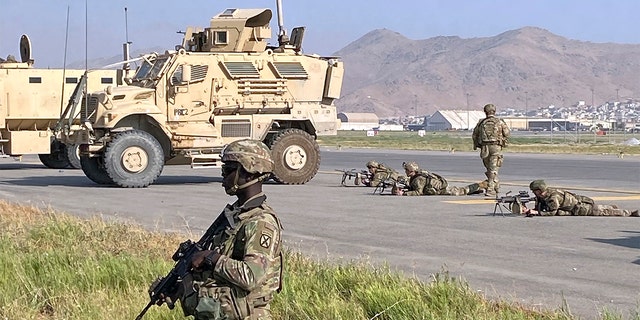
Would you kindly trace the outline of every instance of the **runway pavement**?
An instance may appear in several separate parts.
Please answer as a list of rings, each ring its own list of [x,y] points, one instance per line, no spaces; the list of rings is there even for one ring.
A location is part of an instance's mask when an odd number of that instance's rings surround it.
[[[484,179],[482,164],[477,153],[322,148],[322,170],[309,184],[298,186],[268,184],[264,187],[269,202],[282,219],[287,244],[310,255],[337,260],[365,258],[375,263],[387,262],[407,274],[428,281],[431,274],[445,270],[454,276],[464,277],[472,288],[491,296],[524,303],[535,307],[554,308],[566,301],[574,313],[585,319],[595,319],[603,308],[626,314],[638,309],[640,298],[640,218],[598,217],[529,217],[493,215],[494,202],[478,196],[453,197],[449,196],[399,197],[372,194],[373,189],[362,187],[341,187],[339,169],[363,168],[366,161],[374,159],[400,170],[402,161],[415,160],[425,168],[447,177],[453,185],[461,185]],[[107,219],[119,219],[141,224],[153,230],[188,232],[196,239],[231,198],[224,194],[218,169],[193,170],[186,166],[167,166],[157,184],[144,189],[125,189],[98,186],[86,178],[80,170],[47,170],[34,157],[25,157],[21,163],[7,157],[0,159],[0,199],[56,208],[81,217],[98,214]],[[532,179],[544,178],[550,183],[590,196],[603,203],[615,203],[624,208],[640,209],[640,157],[619,158],[607,155],[567,155],[507,154],[501,172],[502,192],[525,190]]]

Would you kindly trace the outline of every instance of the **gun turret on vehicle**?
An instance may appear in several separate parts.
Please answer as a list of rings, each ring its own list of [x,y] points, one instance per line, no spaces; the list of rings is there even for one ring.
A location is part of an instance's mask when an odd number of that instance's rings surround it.
[[[220,166],[220,151],[226,144],[239,139],[251,138],[262,141],[270,147],[275,164],[273,178],[279,182],[289,184],[303,184],[313,178],[319,169],[320,155],[316,137],[323,135],[335,135],[339,126],[334,102],[340,95],[344,68],[339,58],[305,54],[301,51],[304,28],[295,28],[289,38],[281,26],[278,46],[270,46],[267,41],[271,36],[270,22],[272,15],[271,9],[228,9],[210,19],[208,28],[187,28],[182,44],[161,54],[149,54],[129,82],[130,86],[91,93],[86,98],[88,103],[82,106],[80,126],[71,130],[63,130],[60,138],[68,144],[80,144],[82,170],[92,180],[101,184],[113,184],[123,187],[145,187],[155,182],[166,164],[189,164],[194,167]],[[276,2],[280,13],[280,1]]]

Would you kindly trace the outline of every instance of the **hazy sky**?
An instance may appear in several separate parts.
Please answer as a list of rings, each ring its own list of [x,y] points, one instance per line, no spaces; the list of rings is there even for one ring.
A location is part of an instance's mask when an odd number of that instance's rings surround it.
[[[465,38],[494,36],[503,32],[527,26],[541,27],[566,38],[593,42],[640,43],[640,34],[636,16],[640,11],[640,0],[605,0],[422,0],[418,1],[342,0],[283,0],[284,25],[288,31],[297,26],[307,26],[303,47],[306,53],[330,55],[372,30],[382,28],[390,29],[414,40],[442,36],[458,36]],[[19,60],[19,39],[22,34],[28,34],[32,44],[32,52],[36,68],[61,67],[64,61],[67,12],[69,8],[69,29],[67,47],[67,63],[82,61],[87,54],[89,59],[119,55],[126,35],[124,8],[128,7],[128,37],[133,50],[159,46],[170,50],[181,41],[181,35],[176,33],[188,26],[207,26],[211,17],[227,8],[272,8],[274,15],[272,21],[273,45],[278,31],[275,0],[209,0],[157,1],[108,0],[0,0],[0,58],[12,54]],[[88,45],[85,50],[86,31],[88,29]]]

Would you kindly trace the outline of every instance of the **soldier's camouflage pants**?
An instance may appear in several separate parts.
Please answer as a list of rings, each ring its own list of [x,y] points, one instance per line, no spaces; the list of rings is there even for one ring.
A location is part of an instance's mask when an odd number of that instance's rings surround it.
[[[464,187],[450,186],[447,187],[445,191],[442,195],[462,196],[467,195],[478,193],[482,190],[477,182]]]
[[[498,172],[503,163],[502,146],[498,145],[483,145],[480,150],[480,156],[486,169],[485,175],[487,176],[488,186],[488,191],[492,191],[498,192],[499,188],[499,181]]]
[[[627,217],[633,215],[637,216],[637,210],[633,213],[629,210],[620,209],[616,206],[610,205],[593,205],[586,203],[581,203],[576,206],[572,212],[573,215],[580,216],[620,216]]]

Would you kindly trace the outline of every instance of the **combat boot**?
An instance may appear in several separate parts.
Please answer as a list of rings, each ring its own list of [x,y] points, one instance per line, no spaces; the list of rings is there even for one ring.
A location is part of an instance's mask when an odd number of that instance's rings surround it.
[[[488,171],[484,173],[487,177],[487,188],[485,192],[485,196],[488,197],[495,197],[497,196],[498,188],[499,188],[497,180],[497,172],[493,171]]]
[[[479,190],[480,189],[484,191],[486,191],[488,188],[488,181],[486,180],[484,180],[478,183]]]
[[[486,190],[486,187],[484,188],[481,187],[481,184],[477,183],[473,183],[464,188],[465,192],[466,195],[470,195],[480,193]]]
[[[635,210],[631,212],[630,215],[630,216],[635,217],[640,217],[640,213],[639,210]]]

